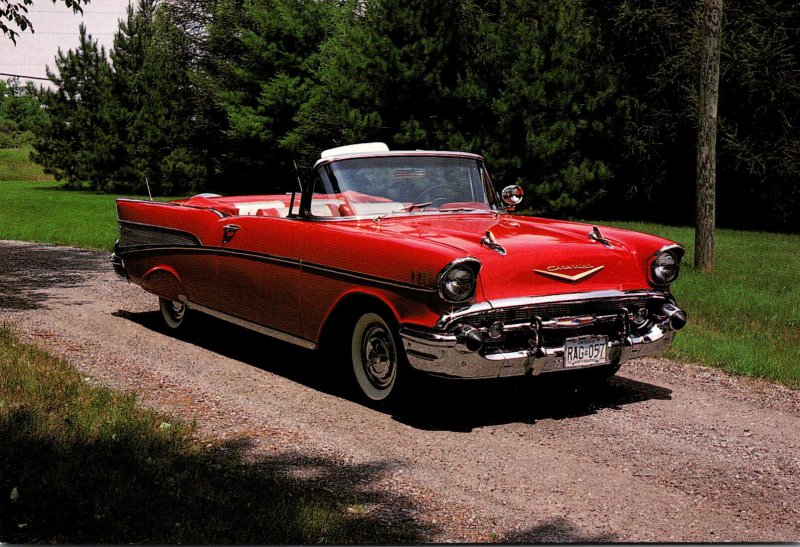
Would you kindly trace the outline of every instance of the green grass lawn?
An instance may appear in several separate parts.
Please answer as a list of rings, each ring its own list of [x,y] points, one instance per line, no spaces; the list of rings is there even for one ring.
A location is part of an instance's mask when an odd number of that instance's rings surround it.
[[[620,222],[599,222],[603,224],[659,235],[683,244],[687,252],[682,264],[681,276],[672,289],[680,306],[688,311],[689,323],[678,335],[668,356],[721,368],[732,373],[766,378],[800,389],[800,271],[800,235],[753,232],[719,229],[716,234],[716,270],[702,275],[694,269],[694,229],[642,223]]]
[[[30,161],[29,156],[32,149],[29,145],[22,148],[0,148],[0,182],[7,181],[50,181],[54,179],[50,176],[45,174],[42,167]]]
[[[60,184],[52,181],[7,181],[0,184],[0,231],[0,239],[20,240],[68,245],[101,250],[112,250],[118,234],[115,199],[120,196],[82,191],[69,191],[61,189]]]
[[[60,244],[100,250],[112,250],[117,234],[115,199],[119,197],[135,197],[147,199],[143,196],[123,196],[87,191],[63,190],[62,184],[45,175],[40,167],[29,160],[30,148],[18,149],[0,149],[0,205],[0,239],[19,240]]]
[[[334,543],[402,544],[431,542],[431,530],[409,518],[387,519],[386,515],[410,509],[412,501],[371,486],[387,467],[380,462],[356,466],[320,458],[278,455],[245,458],[246,439],[221,443],[196,440],[192,427],[166,415],[139,407],[134,395],[97,386],[67,363],[29,344],[21,343],[8,328],[0,326],[0,444],[0,542],[19,544],[37,543],[98,544],[142,543],[159,544],[301,544]],[[282,469],[300,470],[305,478],[286,477]]]

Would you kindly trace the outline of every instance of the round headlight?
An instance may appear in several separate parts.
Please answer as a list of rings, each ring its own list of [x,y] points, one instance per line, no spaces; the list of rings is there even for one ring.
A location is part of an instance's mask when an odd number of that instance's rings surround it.
[[[439,291],[443,299],[452,302],[464,302],[473,296],[476,286],[476,279],[477,269],[474,263],[455,263],[446,267],[440,275],[439,284]]]
[[[679,258],[671,251],[663,251],[656,255],[651,264],[651,273],[653,281],[658,284],[665,285],[672,283],[677,279],[679,272]]]

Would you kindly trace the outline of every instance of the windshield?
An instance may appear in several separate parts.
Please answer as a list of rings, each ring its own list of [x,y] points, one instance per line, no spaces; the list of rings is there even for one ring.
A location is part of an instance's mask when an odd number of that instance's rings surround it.
[[[380,217],[390,214],[412,214],[422,212],[494,211],[495,196],[487,173],[482,163],[474,158],[442,156],[426,156],[399,155],[383,157],[359,158],[335,161],[319,168],[310,205],[312,215],[318,217],[340,217],[359,216]]]

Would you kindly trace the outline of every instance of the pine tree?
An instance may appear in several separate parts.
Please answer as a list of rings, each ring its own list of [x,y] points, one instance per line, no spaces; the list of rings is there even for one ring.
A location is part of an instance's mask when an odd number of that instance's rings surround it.
[[[319,150],[322,146],[369,140],[384,140],[394,147],[470,150],[487,156],[500,185],[522,182],[532,191],[535,211],[553,213],[573,213],[602,195],[602,185],[609,175],[602,158],[605,125],[613,106],[614,79],[601,59],[591,22],[580,0],[531,2],[524,0],[495,1],[459,0],[378,0],[364,4],[355,2],[321,50],[318,74],[320,83],[298,117],[297,141]]]
[[[121,160],[113,177],[117,190],[143,191],[146,181],[152,190],[165,195],[204,188],[206,175],[203,154],[195,148],[198,143],[194,97],[194,90],[189,73],[191,69],[190,48],[186,36],[175,23],[168,5],[158,5],[157,0],[140,0],[136,8],[129,7],[127,19],[121,22],[112,49],[114,98],[111,107],[118,147],[116,151]]]
[[[615,145],[608,157],[617,178],[602,211],[637,216],[642,219],[692,224],[695,216],[695,172],[699,73],[697,67],[703,35],[702,2],[695,0],[677,0],[667,3],[660,0],[611,0],[590,3],[610,61],[619,65],[619,97],[624,103],[618,125],[607,135]],[[800,4],[792,0],[726,0],[721,39],[721,61],[717,156],[717,225],[797,231],[800,227],[800,127],[796,122],[800,98]]]
[[[482,25],[483,40],[487,43],[489,59],[486,81],[491,91],[494,136],[490,155],[497,160],[497,174],[502,180],[523,184],[532,192],[527,204],[536,212],[544,214],[574,215],[602,196],[604,184],[610,175],[603,158],[605,131],[613,108],[614,78],[603,61],[593,27],[581,0],[548,0],[537,2],[511,0],[496,3],[496,15]]]
[[[464,2],[457,0],[378,0],[371,2],[351,2],[342,12],[332,36],[322,47],[317,74],[319,85],[298,117],[299,125],[294,141],[305,144],[307,150],[361,141],[378,140],[385,141],[394,147],[421,148],[471,148],[473,144],[463,131],[476,125],[475,112],[471,112],[457,90],[467,61],[465,51],[473,37],[462,31]]]
[[[219,158],[220,168],[227,174],[228,184],[227,191],[260,191],[286,188],[294,178],[292,163],[294,148],[290,135],[296,124],[295,115],[308,98],[313,84],[312,61],[329,31],[330,22],[339,8],[338,2],[330,0],[252,0],[245,2],[229,0],[220,2],[209,30],[209,41],[214,51],[208,83],[224,116],[223,137]],[[264,180],[265,172],[271,176]]]
[[[58,51],[55,72],[48,70],[48,76],[55,86],[55,90],[42,92],[42,102],[48,113],[48,123],[41,125],[37,132],[32,159],[44,166],[45,171],[66,182],[69,187],[80,187],[85,181],[98,190],[105,188],[112,162],[111,155],[112,140],[110,128],[110,118],[106,107],[109,103],[111,95],[110,67],[104,50],[87,32],[85,26],[80,25],[79,46],[74,50]]]
[[[42,124],[47,123],[47,113],[42,109],[35,86],[30,81],[23,87],[16,77],[5,82],[0,81],[0,148],[11,147],[19,147],[33,142],[33,132]]]

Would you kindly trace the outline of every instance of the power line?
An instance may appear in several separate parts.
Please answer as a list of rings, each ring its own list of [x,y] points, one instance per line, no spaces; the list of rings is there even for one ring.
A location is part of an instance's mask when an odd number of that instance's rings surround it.
[[[5,76],[25,79],[40,80],[46,81],[50,81],[50,79],[45,77],[30,76],[17,74],[6,73],[0,72],[0,76]]]
[[[84,11],[82,15],[92,15],[96,14],[109,15],[126,15],[126,12],[112,11]],[[68,11],[50,10],[29,10],[27,14],[51,13],[62,14],[69,14],[72,13]]]
[[[35,35],[71,35],[78,36],[80,32],[41,32],[33,31],[32,33]],[[95,33],[87,31],[87,35],[91,36],[106,35],[113,35],[117,32],[105,32]]]

